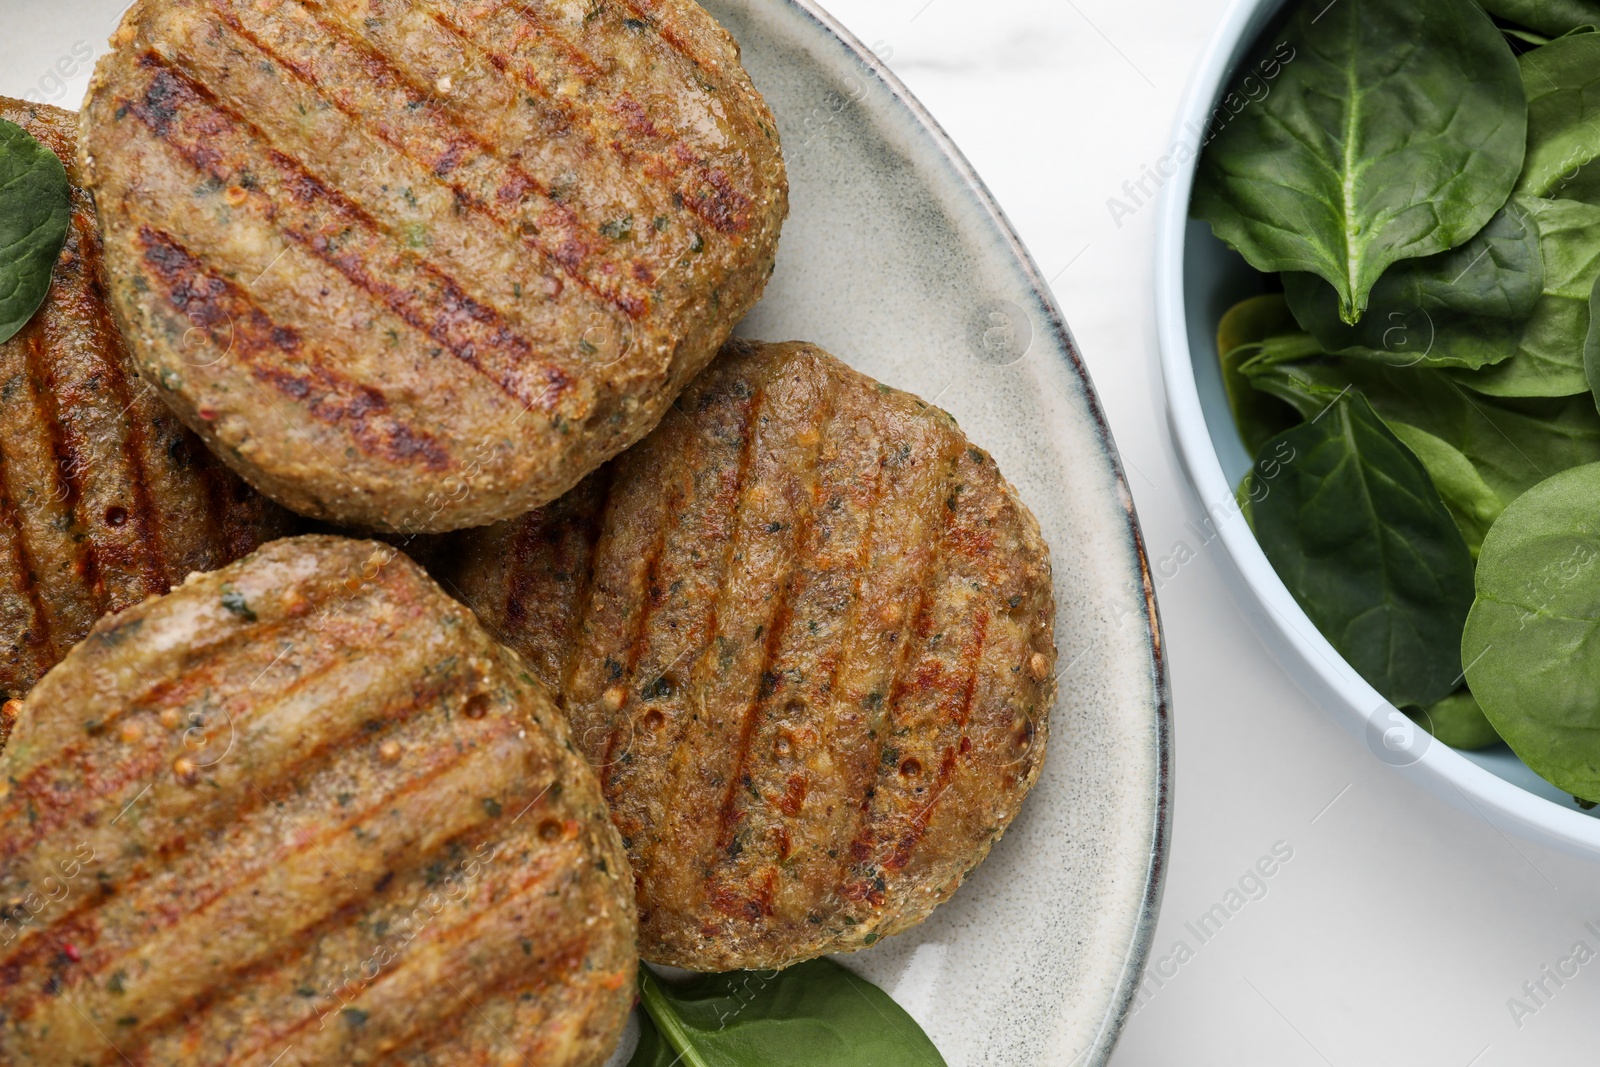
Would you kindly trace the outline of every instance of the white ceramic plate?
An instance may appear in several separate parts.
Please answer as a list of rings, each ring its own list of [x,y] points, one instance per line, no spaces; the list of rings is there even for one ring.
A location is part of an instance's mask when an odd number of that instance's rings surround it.
[[[1166,683],[1150,584],[1128,491],[1092,387],[1049,291],[988,192],[937,126],[891,74],[820,9],[794,0],[715,0],[706,5],[741,43],[745,63],[778,117],[792,188],[792,211],[766,298],[740,329],[750,337],[811,340],[874,376],[951,410],[972,439],[988,449],[1041,521],[1054,566],[1061,695],[1053,714],[1051,746],[1040,781],[1008,834],[955,897],[918,929],[843,960],[891,992],[927,1030],[952,1067],[1103,1064],[1115,1040],[1153,932],[1166,851],[1170,742]],[[5,0],[6,31],[0,38],[0,92],[77,106],[89,71],[73,53],[100,56],[125,0]]]
[[[1237,433],[1222,384],[1215,343],[1215,328],[1223,312],[1237,301],[1261,291],[1260,275],[1212,235],[1207,225],[1187,218],[1195,165],[1192,159],[1207,120],[1236,84],[1234,70],[1284,4],[1284,0],[1235,0],[1206,50],[1180,110],[1175,144],[1187,146],[1191,158],[1163,189],[1156,263],[1158,331],[1171,423],[1183,463],[1234,565],[1233,582],[1257,629],[1304,690],[1364,739],[1374,754],[1457,807],[1524,836],[1580,854],[1600,854],[1600,808],[1593,815],[1579,810],[1571,797],[1538,777],[1503,744],[1482,752],[1460,752],[1433,741],[1367,684],[1317,631],[1272,568],[1237,509],[1226,504],[1252,461]],[[1247,94],[1237,90],[1230,111]]]

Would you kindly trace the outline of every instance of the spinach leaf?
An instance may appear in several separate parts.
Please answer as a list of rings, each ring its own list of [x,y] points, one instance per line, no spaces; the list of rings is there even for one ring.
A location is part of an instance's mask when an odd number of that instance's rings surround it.
[[[1437,436],[1403,422],[1385,420],[1390,429],[1400,441],[1406,445],[1422,464],[1441,499],[1455,521],[1472,556],[1477,557],[1483,538],[1495,520],[1504,509],[1505,504],[1464,454]]]
[[[1516,353],[1505,362],[1476,371],[1454,372],[1458,380],[1481,393],[1500,396],[1562,396],[1588,391],[1583,364],[1583,342],[1589,327],[1589,296],[1600,270],[1600,207],[1574,201],[1527,198],[1521,200],[1538,226],[1544,274],[1543,291],[1524,330]]]
[[[1600,508],[1600,463],[1565,471],[1539,484],[1508,507],[1483,543],[1476,578],[1476,596],[1461,644],[1468,682],[1489,721],[1517,754],[1540,776],[1585,801],[1600,801]]]
[[[1302,271],[1320,275],[1337,290],[1340,318],[1355,324],[1367,306],[1369,290],[1391,263],[1446,251],[1476,234],[1505,202],[1522,167],[1528,113],[1516,61],[1498,30],[1478,6],[1458,0],[1345,0],[1301,4],[1284,33],[1293,53],[1267,96],[1245,107],[1215,134],[1202,157],[1191,209],[1260,271]]]
[[[662,982],[645,965],[640,967],[641,1039],[628,1067],[783,1067],[945,1067],[945,1061],[917,1023],[882,990],[828,959],[817,959],[777,972],[738,972],[699,976],[680,982]]]
[[[1358,360],[1316,360],[1299,363],[1243,368],[1253,385],[1280,397],[1311,418],[1346,388],[1358,389],[1387,422],[1403,422],[1432,434],[1462,453],[1505,504],[1558,471],[1600,460],[1600,417],[1589,394],[1558,398],[1495,398],[1472,393],[1437,370],[1395,368]]]
[[[1434,434],[1389,415],[1379,413],[1386,425],[1421,463],[1461,533],[1471,555],[1475,559],[1484,534],[1505,506],[1505,500],[1489,485],[1468,455]],[[1305,418],[1319,418],[1322,412],[1343,398],[1356,383],[1347,380],[1307,373],[1315,364],[1252,366],[1247,381],[1293,405]],[[1240,491],[1250,488],[1247,480]]]
[[[1501,743],[1501,739],[1468,688],[1462,688],[1427,709],[1405,709],[1407,714],[1435,738],[1454,748],[1466,750],[1477,750]]]
[[[1289,430],[1264,446],[1263,452],[1285,443],[1294,451],[1265,495],[1256,494],[1253,513],[1258,541],[1281,578],[1322,633],[1362,676],[1395,705],[1428,706],[1450,694],[1460,684],[1461,629],[1472,601],[1473,562],[1461,534],[1421,463],[1390,430],[1358,392],[1350,391],[1309,422]]]
[[[1536,47],[1548,44],[1552,38],[1547,36],[1529,31],[1507,26],[1500,26],[1501,32],[1513,45],[1514,51],[1519,45],[1524,45]]]
[[[62,161],[19,126],[0,119],[0,343],[4,343],[24,327],[47,295],[55,263],[66,240],[70,216],[70,188]]]
[[[1245,299],[1234,305],[1222,316],[1217,329],[1217,346],[1219,354],[1225,354],[1243,345],[1262,342],[1268,338],[1296,332],[1296,324],[1282,294],[1270,293]]]
[[[1580,167],[1600,156],[1600,35],[1589,33],[1556,39],[1519,57],[1528,103],[1528,149],[1517,185],[1518,194],[1537,197],[1558,197]]]
[[[1476,368],[1500,362],[1517,351],[1527,316],[1532,312],[1544,289],[1539,230],[1523,207],[1511,200],[1472,239],[1449,251],[1393,264],[1374,285],[1366,314],[1353,327],[1340,319],[1338,293],[1314,274],[1291,272],[1283,276],[1287,299],[1296,319],[1328,352],[1355,355],[1397,365]]]
[[[1293,410],[1277,398],[1252,386],[1239,367],[1248,360],[1262,356],[1264,341],[1293,332],[1295,323],[1281,294],[1268,294],[1247,299],[1227,310],[1218,326],[1217,345],[1225,388],[1240,436],[1248,452],[1254,455],[1265,441],[1300,421]]]
[[[1591,290],[1589,305],[1589,324],[1583,347],[1583,361],[1585,377],[1591,392],[1594,396],[1598,407],[1600,407],[1600,276],[1597,276],[1594,286]]]
[[[1600,205],[1600,158],[1580,165],[1563,173],[1556,187],[1550,195],[1557,199],[1582,201],[1591,204]]]
[[[1534,30],[1549,37],[1559,37],[1580,26],[1600,24],[1600,4],[1592,0],[1478,0],[1482,7],[1491,14]]]

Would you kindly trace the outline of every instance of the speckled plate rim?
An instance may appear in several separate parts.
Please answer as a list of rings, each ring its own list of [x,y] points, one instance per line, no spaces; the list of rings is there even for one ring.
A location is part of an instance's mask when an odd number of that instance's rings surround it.
[[[1393,706],[1359,676],[1314,626],[1283,583],[1236,509],[1215,526],[1232,566],[1228,578],[1252,625],[1299,687],[1350,732],[1365,738],[1372,750],[1402,774],[1460,810],[1522,836],[1588,858],[1600,853],[1600,820],[1563,807],[1507,781],[1450,747],[1412,738],[1405,752],[1378,753]],[[1182,465],[1203,509],[1233,496],[1202,406],[1189,332],[1185,279],[1188,210],[1196,167],[1191,163],[1179,167],[1163,188],[1158,209],[1155,268],[1157,334],[1170,424]],[[1233,0],[1203,53],[1184,96],[1169,143],[1198,152],[1198,135],[1221,96],[1223,84],[1242,56],[1286,0]]]
[[[1046,313],[1048,338],[1082,386],[1101,460],[1110,468],[1125,521],[1126,547],[1134,565],[1132,602],[1141,606],[1146,631],[1149,673],[1155,697],[1152,712],[1157,779],[1152,808],[1151,846],[1139,910],[1109,1005],[1092,1044],[1076,1057],[1072,1064],[1097,1065],[1105,1063],[1116,1042],[1137,989],[1152,942],[1164,887],[1169,845],[1172,786],[1172,743],[1171,698],[1157,602],[1142,533],[1114,440],[1086,366],[1050,288],[1005,213],[976,171],[937,121],[900,80],[871,50],[813,0],[780,0],[783,5],[805,16],[851,55],[864,73],[880,83],[935,149],[950,179],[961,188],[998,234],[1023,275],[1031,294]]]

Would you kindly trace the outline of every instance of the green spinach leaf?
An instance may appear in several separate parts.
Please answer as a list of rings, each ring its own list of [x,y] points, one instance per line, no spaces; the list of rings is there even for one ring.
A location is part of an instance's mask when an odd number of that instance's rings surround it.
[[[1600,269],[1600,207],[1575,201],[1528,198],[1518,201],[1526,206],[1539,228],[1545,288],[1526,325],[1516,352],[1508,361],[1478,370],[1452,372],[1460,381],[1479,393],[1509,397],[1564,396],[1588,391],[1583,362],[1583,344],[1589,328],[1589,298]]]
[[[1193,202],[1193,212],[1260,271],[1309,271],[1328,281],[1337,292],[1341,319],[1355,324],[1367,306],[1369,290],[1392,262],[1440,253],[1469,239],[1503,206],[1523,165],[1527,115],[1520,74],[1509,46],[1482,9],[1460,0],[1342,0],[1338,4],[1302,3],[1284,33],[1294,52],[1266,97],[1247,105],[1214,136],[1202,157]]]
[[[1600,34],[1587,33],[1558,39],[1524,54],[1519,60],[1528,100],[1528,148],[1517,186],[1518,194],[1536,197],[1565,197],[1564,187],[1575,178],[1579,169],[1600,155]]]
[[[698,976],[682,982],[665,982],[641,965],[641,1040],[628,1067],[763,1067],[945,1067],[945,1061],[917,1023],[882,990],[828,959],[817,959],[777,972],[739,972]]]
[[[1254,387],[1239,369],[1244,362],[1262,356],[1265,341],[1290,334],[1296,327],[1282,294],[1268,294],[1244,300],[1225,313],[1218,327],[1217,343],[1224,384],[1238,431],[1247,451],[1253,456],[1265,441],[1300,421],[1293,409],[1277,398]]]
[[[70,188],[62,161],[19,126],[0,119],[0,343],[4,343],[24,327],[47,295],[55,263],[66,240],[70,216]]]
[[[1600,417],[1589,394],[1557,398],[1498,398],[1467,391],[1438,370],[1396,368],[1358,360],[1313,360],[1300,363],[1243,368],[1253,385],[1280,397],[1311,417],[1348,387],[1359,390],[1386,421],[1407,423],[1440,438],[1464,455],[1505,504],[1549,476],[1575,466],[1600,461]]]
[[[1477,557],[1484,536],[1506,505],[1464,454],[1439,437],[1404,422],[1385,420],[1390,429],[1411,451],[1423,465],[1440,497],[1454,519],[1472,556]]]
[[[1539,231],[1525,208],[1512,200],[1478,234],[1456,248],[1432,256],[1395,263],[1375,283],[1366,314],[1353,327],[1340,318],[1337,291],[1314,274],[1291,272],[1283,276],[1287,300],[1299,324],[1313,335],[1325,351],[1364,357],[1401,366],[1461,367],[1474,369],[1506,360],[1517,351],[1526,320],[1543,293],[1543,272]]]
[[[1598,408],[1600,405],[1600,276],[1597,276],[1594,286],[1591,290],[1589,305],[1589,324],[1583,347],[1583,361],[1585,377]]]
[[[1479,0],[1482,7],[1491,14],[1511,22],[1518,23],[1549,37],[1559,37],[1583,25],[1600,24],[1600,4],[1592,0]]]
[[[1583,800],[1600,801],[1600,507],[1600,463],[1558,473],[1511,503],[1484,541],[1476,576],[1476,595],[1461,648],[1469,687],[1500,736],[1540,776]]]
[[[1285,432],[1263,449],[1286,443],[1294,452],[1265,495],[1256,495],[1253,510],[1257,538],[1274,568],[1320,631],[1363,677],[1395,705],[1428,706],[1450,694],[1460,684],[1461,629],[1472,601],[1473,562],[1461,534],[1421,463],[1385,425],[1360,393],[1350,391],[1309,422]]]
[[[1501,739],[1468,688],[1463,688],[1426,709],[1405,709],[1406,713],[1435,738],[1454,748],[1466,750],[1477,750],[1501,743]]]
[[[1421,463],[1461,533],[1471,555],[1475,558],[1484,535],[1507,502],[1486,480],[1465,453],[1434,434],[1379,411],[1386,425]],[[1251,366],[1254,377],[1245,380],[1287,402],[1307,418],[1319,418],[1322,412],[1342,399],[1354,387],[1353,381],[1310,373],[1318,364]],[[1240,490],[1249,489],[1248,479]]]
[[[1600,206],[1600,159],[1592,160],[1562,174],[1560,182],[1550,195],[1555,199],[1575,200]]]
[[[1548,44],[1552,38],[1534,32],[1507,26],[1501,26],[1501,32],[1508,40],[1525,45],[1536,47]],[[1515,49],[1516,44],[1512,44]]]

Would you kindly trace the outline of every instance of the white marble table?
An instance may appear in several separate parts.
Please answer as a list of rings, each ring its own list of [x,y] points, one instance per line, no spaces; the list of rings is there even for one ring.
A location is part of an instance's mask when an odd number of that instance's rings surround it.
[[[1052,283],[1090,366],[1120,446],[1153,559],[1193,557],[1159,587],[1173,681],[1177,738],[1175,813],[1169,875],[1151,966],[1164,969],[1126,1028],[1115,1067],[1385,1067],[1478,1067],[1595,1062],[1600,1025],[1600,956],[1560,986],[1544,975],[1583,942],[1599,953],[1600,866],[1514,839],[1411,788],[1296,690],[1251,634],[1221,577],[1219,550],[1188,524],[1202,512],[1183,480],[1165,422],[1151,299],[1154,210],[1134,202],[1128,191],[1168,148],[1172,113],[1224,0],[831,0],[833,13],[883,56],[949,131],[988,182]],[[104,0],[5,0],[0,6],[0,92],[77,105],[88,75],[73,48],[80,39],[97,58],[109,33]],[[1191,929],[1275,848],[1283,857],[1220,931]],[[84,9],[83,30],[71,39],[35,32],[63,7]],[[1112,197],[1135,207],[1132,215],[1107,209]],[[1512,1016],[1511,997],[1533,1009]]]

